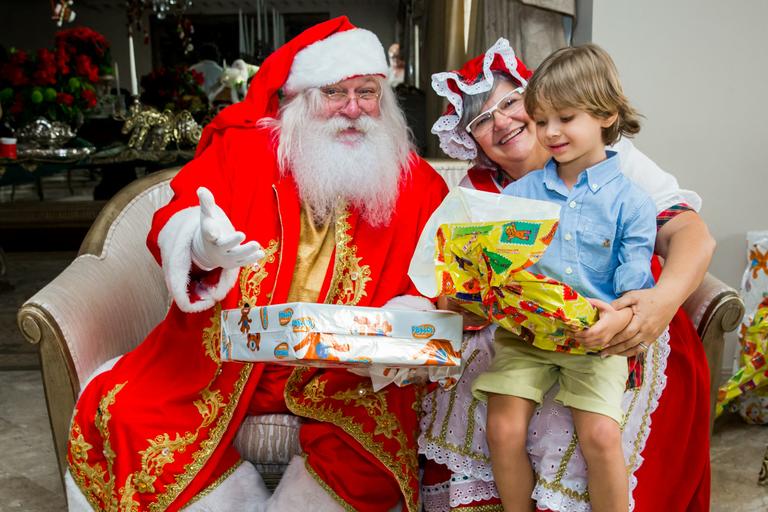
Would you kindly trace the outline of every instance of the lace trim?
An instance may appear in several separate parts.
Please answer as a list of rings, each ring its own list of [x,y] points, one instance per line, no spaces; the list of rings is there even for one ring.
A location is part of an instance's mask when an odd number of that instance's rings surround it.
[[[454,475],[450,481],[430,486],[423,486],[422,491],[425,512],[441,512],[450,511],[460,507],[462,512],[487,510],[488,511],[503,511],[501,504],[489,504],[473,507],[466,507],[476,501],[482,501],[500,498],[493,482],[484,482],[464,476]]]
[[[629,476],[630,502],[629,511],[633,510],[635,505],[633,492],[637,485],[636,471],[641,466],[643,459],[641,455],[651,431],[651,414],[656,410],[661,394],[666,386],[667,378],[665,372],[670,351],[668,330],[651,347],[651,374],[649,388],[642,387],[626,392],[624,396],[624,404],[628,412],[623,428],[627,433],[636,432],[636,435],[625,435],[623,441]],[[532,497],[536,500],[538,507],[560,512],[591,512],[585,478],[586,470],[580,450],[576,444],[576,449],[563,458],[562,464],[553,480],[549,480],[539,473]],[[641,416],[628,414],[639,404],[646,404]],[[569,475],[567,471],[559,471],[566,468],[576,475]]]
[[[493,487],[490,462],[480,462],[484,455],[487,460],[487,446],[480,450],[476,446],[472,458],[466,455],[459,441],[465,439],[464,432],[453,432],[447,437],[440,435],[450,416],[460,415],[465,426],[468,401],[461,401],[453,395],[461,396],[458,388],[474,380],[474,375],[485,368],[480,360],[473,366],[469,360],[459,385],[451,391],[451,400],[440,389],[428,395],[423,404],[422,432],[419,438],[419,452],[428,458],[446,466],[454,473],[452,481],[432,486],[423,486],[426,511],[448,510],[454,506],[488,498],[482,492],[474,496],[463,493],[462,484],[465,480],[468,486],[477,482]],[[570,423],[570,411],[559,406],[554,407],[545,400],[544,410],[539,409],[536,414],[543,415],[529,433],[529,448],[537,475],[537,485],[533,495],[541,508],[566,512],[586,512],[590,510],[586,485],[586,467]],[[641,455],[650,433],[651,415],[656,408],[667,381],[665,374],[669,352],[669,335],[666,331],[650,349],[644,386],[625,393],[623,403],[625,413],[623,445],[629,473],[629,487],[632,492],[637,486],[636,470],[641,466],[643,459]],[[491,349],[482,330],[465,341],[464,353],[471,353],[473,358],[483,351],[487,355]],[[539,445],[542,434],[552,436],[557,429],[563,447]],[[634,509],[634,500],[630,496],[630,506]],[[440,409],[448,404],[452,405],[446,410]],[[532,454],[532,446],[537,450]]]
[[[484,428],[486,412],[486,404],[475,399],[469,391],[472,381],[490,364],[491,354],[488,349],[476,348],[492,343],[492,334],[486,331],[474,335],[466,336],[462,352],[469,355],[466,359],[465,367],[459,384],[449,391],[439,390],[429,394],[425,399],[422,407],[421,434],[418,440],[419,452],[428,458],[448,467],[452,472],[487,482],[493,481]],[[461,415],[460,426],[451,421]],[[447,404],[447,409],[443,410],[436,401]]]

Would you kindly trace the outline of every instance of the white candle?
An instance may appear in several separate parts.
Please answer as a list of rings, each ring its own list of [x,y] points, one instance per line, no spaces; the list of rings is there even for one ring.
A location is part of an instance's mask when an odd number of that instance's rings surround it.
[[[414,58],[415,64],[414,68],[415,68],[414,73],[415,77],[414,82],[415,87],[418,89],[420,84],[420,71],[419,66],[420,62],[420,47],[419,43],[420,39],[419,34],[419,26],[415,24],[414,28],[415,32],[414,42],[415,54]]]
[[[121,94],[120,85],[119,72],[118,63],[114,60],[114,66],[115,88],[116,92],[115,95],[116,99],[113,107],[115,112],[122,111],[121,105],[123,105]]]
[[[264,41],[267,42],[268,40],[268,17],[266,7],[266,0],[261,0],[262,17],[263,25],[263,33]]]
[[[248,16],[244,14],[243,19],[243,44],[244,42],[243,54],[247,54],[249,50],[250,46],[250,38],[249,27]]]
[[[245,44],[243,24],[242,9],[238,9],[238,21],[239,43],[239,53],[242,54],[245,52]]]
[[[130,69],[131,89],[131,93],[134,97],[138,96],[138,88],[136,66],[135,60],[134,45],[132,35],[129,35],[129,55]]]
[[[277,15],[276,11],[273,7],[272,10],[272,14],[273,34],[273,48],[276,50],[278,46],[277,41]]]
[[[255,55],[255,32],[254,25],[255,21],[253,17],[250,17],[249,44],[249,55]]]
[[[261,11],[261,0],[257,0],[257,40],[260,42],[262,38]]]
[[[115,85],[116,93],[119,97],[120,93],[120,85],[119,72],[118,63],[115,61],[113,65],[114,71]]]

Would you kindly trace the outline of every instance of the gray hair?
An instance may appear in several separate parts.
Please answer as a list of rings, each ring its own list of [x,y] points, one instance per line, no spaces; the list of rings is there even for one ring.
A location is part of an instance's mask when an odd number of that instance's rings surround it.
[[[468,125],[475,117],[481,113],[483,105],[494,93],[500,83],[510,83],[517,87],[518,85],[516,81],[506,73],[494,71],[492,72],[494,80],[492,88],[487,91],[478,93],[473,95],[463,94],[463,110],[461,118],[458,125],[457,130],[465,130]],[[499,167],[484,152],[476,140],[477,157],[471,163],[490,167]]]

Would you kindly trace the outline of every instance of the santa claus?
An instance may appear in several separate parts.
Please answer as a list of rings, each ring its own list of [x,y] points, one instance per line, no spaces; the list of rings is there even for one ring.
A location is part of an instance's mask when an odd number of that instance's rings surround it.
[[[431,302],[419,296],[406,274],[411,254],[425,222],[447,191],[438,174],[410,150],[407,125],[386,82],[387,66],[384,48],[373,33],[354,27],[343,17],[317,25],[287,43],[266,60],[253,81],[246,100],[223,111],[204,131],[196,156],[172,181],[173,199],[155,215],[147,244],[163,268],[174,301],[167,315],[139,347],[104,368],[86,386],[77,403],[69,438],[67,483],[70,507],[118,510],[298,510],[311,506],[314,510],[419,511],[417,446],[417,386],[389,387],[374,393],[369,379],[343,370],[222,362],[219,356],[220,310],[295,301],[321,302],[380,307],[390,306],[432,308]],[[269,495],[253,465],[242,461],[232,442],[245,415],[289,412],[302,418],[300,437],[303,456],[293,459],[273,497]]]

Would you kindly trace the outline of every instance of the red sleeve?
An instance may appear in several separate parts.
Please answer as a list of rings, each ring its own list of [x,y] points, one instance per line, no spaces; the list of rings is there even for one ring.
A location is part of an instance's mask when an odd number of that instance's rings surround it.
[[[673,218],[682,213],[688,211],[695,211],[691,206],[686,203],[678,203],[657,214],[656,221],[657,226],[657,230],[661,229],[663,226]]]
[[[422,231],[428,220],[434,211],[442,202],[448,192],[448,188],[443,178],[423,159],[418,156],[418,163],[415,167],[414,172],[425,179],[417,181],[417,193],[422,206],[419,211],[417,220],[418,228],[415,232],[416,237],[413,241],[413,248],[415,248]],[[421,296],[421,294],[412,282],[408,276],[408,290],[404,294]]]

